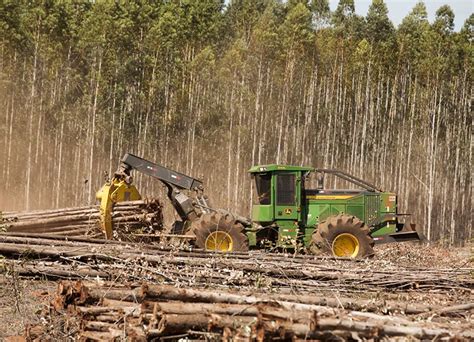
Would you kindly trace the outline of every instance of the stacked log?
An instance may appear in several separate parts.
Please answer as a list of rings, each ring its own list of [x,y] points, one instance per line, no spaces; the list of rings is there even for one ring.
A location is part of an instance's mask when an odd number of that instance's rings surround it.
[[[244,295],[227,291],[176,288],[172,286],[145,284],[127,287],[111,283],[101,284],[74,282],[60,282],[57,293],[50,310],[45,311],[42,324],[27,329],[26,336],[32,340],[41,340],[46,336],[68,336],[82,340],[112,340],[126,337],[135,341],[146,341],[158,338],[207,337],[218,336],[223,339],[234,339],[241,338],[261,341],[273,338],[287,339],[302,338],[308,339],[365,338],[377,339],[383,337],[406,336],[419,339],[448,338],[456,337],[460,340],[468,340],[474,337],[473,328],[460,325],[455,329],[425,320],[413,320],[395,315],[383,315],[284,300],[272,295]]]
[[[51,234],[61,236],[102,236],[102,232],[100,228],[100,211],[98,205],[89,206],[48,210],[42,210],[27,212],[7,212],[0,215],[0,227],[7,232],[16,232],[42,234]],[[113,208],[112,219],[115,234],[123,235],[131,231],[143,230],[150,231],[160,231],[163,227],[163,221],[162,208],[159,201],[155,200],[120,202],[115,204]]]

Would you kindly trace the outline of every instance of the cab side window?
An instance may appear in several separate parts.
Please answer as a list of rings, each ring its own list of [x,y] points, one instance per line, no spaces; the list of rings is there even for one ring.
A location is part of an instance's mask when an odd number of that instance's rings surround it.
[[[296,191],[295,178],[295,174],[277,174],[277,186],[276,193],[277,191],[276,205],[296,205]]]
[[[258,202],[257,204],[263,205],[267,205],[271,204],[271,175],[269,174],[258,174],[260,175],[256,175],[256,179],[257,195]]]

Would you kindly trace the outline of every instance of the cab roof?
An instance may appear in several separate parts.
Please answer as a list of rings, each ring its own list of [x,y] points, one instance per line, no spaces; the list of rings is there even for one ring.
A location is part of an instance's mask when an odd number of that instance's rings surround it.
[[[309,171],[313,171],[316,169],[312,167],[293,166],[291,165],[269,164],[267,165],[260,165],[254,166],[247,171],[250,173],[260,173],[278,171],[303,171],[301,172]]]

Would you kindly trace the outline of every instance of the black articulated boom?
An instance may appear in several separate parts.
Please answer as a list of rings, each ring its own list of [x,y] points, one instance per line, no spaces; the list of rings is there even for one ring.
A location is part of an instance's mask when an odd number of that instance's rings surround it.
[[[121,177],[131,183],[132,179],[130,175],[131,170],[135,170],[159,180],[166,186],[168,190],[167,195],[182,221],[177,221],[174,223],[173,230],[174,233],[182,233],[185,229],[186,223],[196,220],[199,216],[195,206],[197,205],[201,211],[206,212],[209,205],[207,200],[202,193],[204,189],[201,181],[197,179],[175,171],[139,157],[127,152],[122,159],[119,169],[114,176]],[[191,198],[179,190],[192,190],[197,192],[196,199]]]
[[[158,179],[163,182],[174,186],[179,189],[192,190],[203,190],[203,185],[201,181],[197,179],[172,170],[152,162],[128,153],[121,160],[122,164],[121,167],[124,171],[134,169],[142,173]]]

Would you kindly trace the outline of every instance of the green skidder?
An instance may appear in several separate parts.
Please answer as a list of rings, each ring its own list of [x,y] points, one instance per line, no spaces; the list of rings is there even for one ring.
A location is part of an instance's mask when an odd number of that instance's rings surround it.
[[[397,211],[397,195],[391,192],[384,192],[368,182],[338,170],[272,164],[252,167],[249,171],[255,179],[257,194],[252,210],[252,225],[245,228],[250,247],[272,246],[284,248],[297,248],[302,245],[310,253],[331,253],[337,257],[359,258],[373,255],[373,244],[414,240],[420,240],[414,225],[406,225],[398,221],[401,216]],[[360,188],[356,190],[327,189],[323,186],[326,174],[331,174]],[[307,185],[311,173],[316,173],[317,187],[311,190]]]

